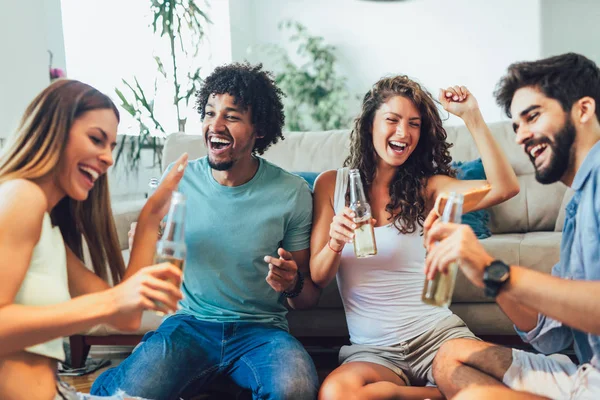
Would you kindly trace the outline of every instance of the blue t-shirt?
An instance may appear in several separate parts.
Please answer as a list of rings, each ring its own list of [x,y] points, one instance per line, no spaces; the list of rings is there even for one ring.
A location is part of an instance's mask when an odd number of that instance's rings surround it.
[[[182,308],[179,312],[191,315],[204,321],[225,322],[249,322],[270,324],[287,330],[285,298],[268,285],[265,279],[268,273],[268,264],[263,260],[266,255],[278,257],[277,250],[280,246],[289,251],[297,251],[309,248],[312,219],[312,196],[307,184],[304,180],[260,158],[257,173],[248,183],[234,187],[221,186],[213,177],[207,158],[203,157],[189,162],[178,190],[187,197],[185,236],[188,250],[182,287],[184,297],[180,304]],[[172,169],[173,163],[166,170]]]

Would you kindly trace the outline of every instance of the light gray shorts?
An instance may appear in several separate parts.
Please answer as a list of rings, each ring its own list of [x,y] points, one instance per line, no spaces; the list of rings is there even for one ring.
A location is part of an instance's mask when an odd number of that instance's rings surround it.
[[[600,399],[600,371],[589,364],[584,364],[580,366],[575,365],[567,356],[560,354],[555,354],[548,356],[512,349],[513,362],[503,377],[503,383],[513,390],[529,392],[554,399],[587,400],[595,400]]]
[[[352,362],[368,362],[381,365],[393,371],[409,386],[422,386],[435,384],[432,373],[432,362],[438,350],[444,342],[454,339],[465,338],[479,340],[468,328],[461,318],[453,314],[438,322],[432,329],[414,338],[390,347],[381,346],[355,345],[344,346],[340,349],[339,358],[340,365]]]

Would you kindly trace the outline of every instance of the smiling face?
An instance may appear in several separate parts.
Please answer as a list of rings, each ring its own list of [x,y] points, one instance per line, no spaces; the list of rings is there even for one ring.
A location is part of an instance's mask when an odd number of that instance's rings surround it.
[[[421,116],[418,110],[415,106],[412,101],[402,96],[393,96],[381,105],[375,114],[373,122],[373,142],[375,150],[380,160],[392,166],[396,167],[402,165],[416,148],[420,137],[421,120]]]
[[[244,110],[235,104],[235,98],[228,94],[213,94],[208,99],[205,109],[205,115],[203,123],[203,131],[208,152],[208,161],[212,169],[222,171],[231,169],[237,161],[251,157],[256,138],[251,120],[251,110]]]
[[[113,164],[112,152],[116,144],[118,120],[113,110],[109,109],[99,109],[86,112],[74,121],[69,132],[68,140],[65,150],[60,159],[55,177],[57,187],[68,196],[79,201],[86,200],[97,179],[106,173],[108,168]]]
[[[538,89],[530,87],[524,87],[515,92],[511,105],[511,113],[513,117],[513,128],[517,135],[516,139],[530,159],[536,171],[536,178],[540,183],[547,184],[560,180],[569,170],[573,163],[573,145],[576,135],[576,130],[570,117],[569,113],[565,112],[558,101],[547,97]]]

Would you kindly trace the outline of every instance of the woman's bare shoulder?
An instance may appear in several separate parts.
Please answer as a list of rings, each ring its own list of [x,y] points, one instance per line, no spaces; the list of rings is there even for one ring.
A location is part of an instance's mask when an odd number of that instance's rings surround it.
[[[9,221],[19,221],[24,224],[40,222],[48,206],[47,199],[43,191],[37,184],[25,179],[13,179],[0,184],[0,197],[2,200],[0,203],[0,220]]]
[[[315,186],[319,181],[321,185],[322,186],[329,186],[334,185],[336,180],[337,174],[337,170],[328,170],[323,172],[317,177],[315,181]]]

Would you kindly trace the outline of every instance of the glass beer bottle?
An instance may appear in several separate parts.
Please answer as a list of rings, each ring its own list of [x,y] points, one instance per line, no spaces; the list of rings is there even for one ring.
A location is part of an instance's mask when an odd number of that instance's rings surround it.
[[[162,237],[158,241],[156,245],[156,250],[154,262],[157,263],[170,262],[181,270],[183,270],[187,252],[185,241],[184,225],[186,210],[186,198],[181,192],[173,192],[170,207],[167,216]]]
[[[372,216],[370,206],[366,200],[361,179],[360,174],[358,169],[351,169],[349,173],[350,185],[350,204],[349,208],[354,212],[355,216],[353,220],[357,226],[354,231],[354,236],[353,241],[355,254],[357,258],[366,258],[377,254],[377,249],[375,239],[373,226],[371,222]]]
[[[183,271],[187,253],[187,248],[185,242],[184,224],[186,211],[186,197],[181,193],[177,192],[173,192],[170,206],[163,232],[162,237],[157,241],[154,259],[155,264],[163,263],[167,262],[172,264]],[[165,314],[157,310],[157,314],[163,315]]]
[[[448,307],[451,302],[456,280],[456,277],[459,265],[459,259],[450,264],[447,274],[437,273],[433,280],[425,279],[425,282],[422,295],[422,301],[427,304],[443,307]],[[445,222],[460,223],[462,217],[463,195],[452,191],[445,206],[441,220]]]

